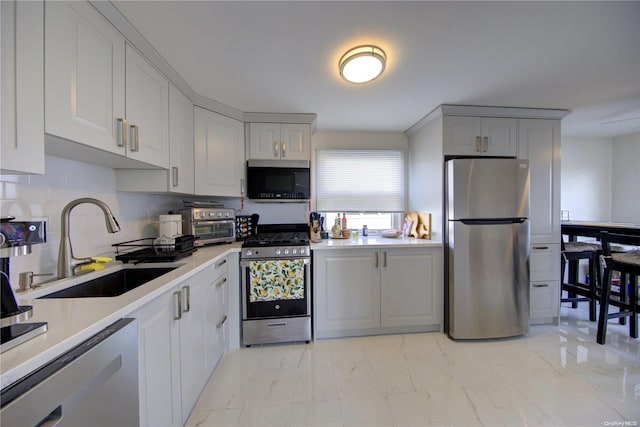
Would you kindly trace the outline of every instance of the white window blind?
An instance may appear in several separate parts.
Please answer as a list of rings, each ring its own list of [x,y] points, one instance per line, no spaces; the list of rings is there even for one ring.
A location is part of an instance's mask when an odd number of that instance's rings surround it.
[[[330,149],[332,150],[317,150],[316,175],[316,195],[318,211],[346,211],[361,212],[365,211],[382,212],[394,212],[405,211],[405,190],[404,153],[399,150],[352,150]]]

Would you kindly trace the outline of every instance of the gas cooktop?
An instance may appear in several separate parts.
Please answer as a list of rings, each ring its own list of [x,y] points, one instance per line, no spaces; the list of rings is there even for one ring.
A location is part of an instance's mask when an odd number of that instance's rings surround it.
[[[249,237],[244,240],[242,247],[261,247],[284,246],[309,246],[309,241],[308,228],[307,224],[267,224],[258,226],[257,234]]]

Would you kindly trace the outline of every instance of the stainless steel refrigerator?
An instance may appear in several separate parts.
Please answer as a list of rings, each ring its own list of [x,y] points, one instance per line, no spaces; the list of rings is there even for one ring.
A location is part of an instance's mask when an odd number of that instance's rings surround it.
[[[528,333],[529,309],[529,166],[527,160],[504,158],[466,158],[446,160],[445,236],[445,330],[452,339],[475,339],[498,338],[522,335]]]

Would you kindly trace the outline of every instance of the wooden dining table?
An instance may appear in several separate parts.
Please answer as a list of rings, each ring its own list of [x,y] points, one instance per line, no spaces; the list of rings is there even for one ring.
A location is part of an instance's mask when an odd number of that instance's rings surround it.
[[[576,240],[577,237],[587,237],[598,238],[601,232],[605,231],[611,233],[640,236],[640,224],[591,221],[561,221],[561,234],[568,236],[569,241]]]

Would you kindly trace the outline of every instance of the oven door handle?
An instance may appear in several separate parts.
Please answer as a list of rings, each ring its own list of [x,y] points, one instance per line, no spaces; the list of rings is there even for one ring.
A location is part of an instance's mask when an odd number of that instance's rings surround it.
[[[240,266],[245,268],[249,266],[251,261],[266,262],[270,261],[274,262],[281,261],[302,260],[305,265],[309,265],[311,261],[310,258],[281,258],[277,259],[256,259],[240,261]]]

